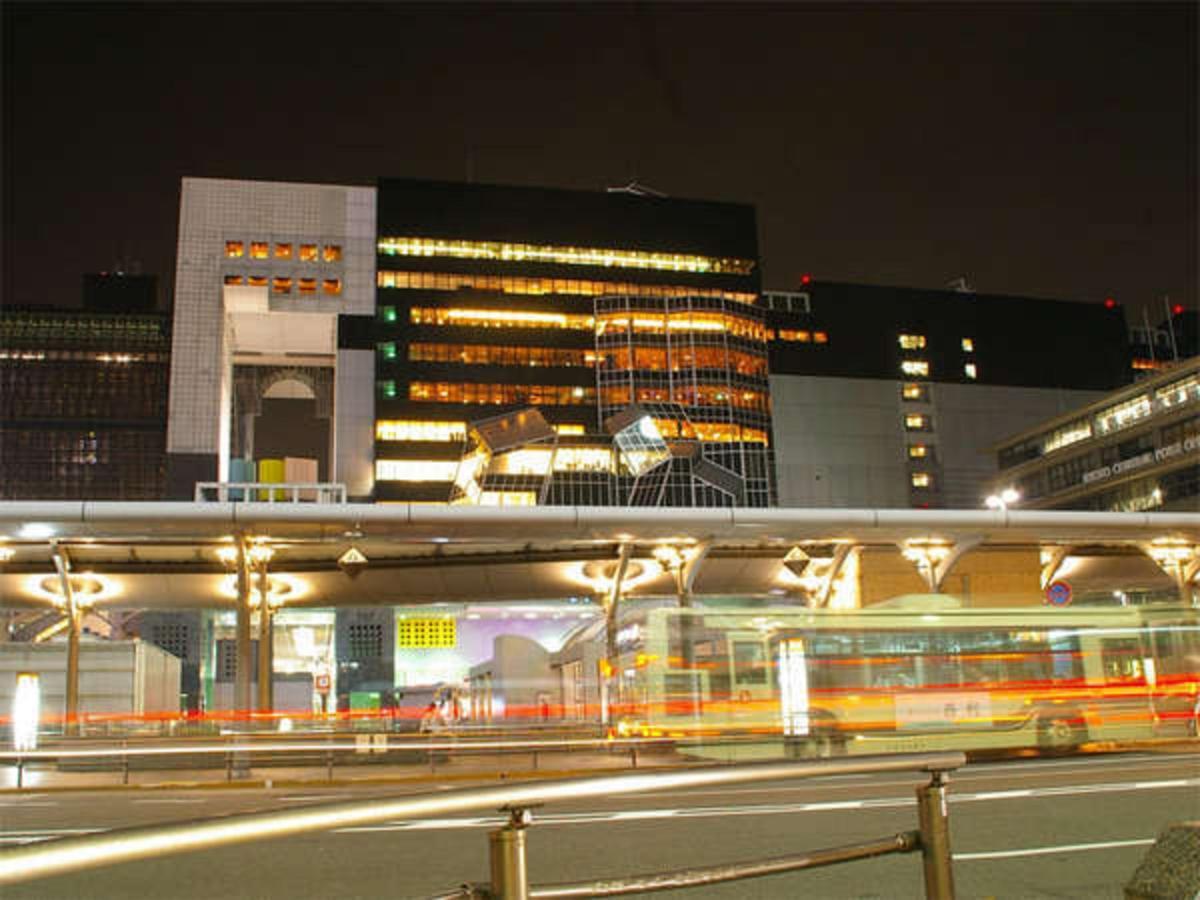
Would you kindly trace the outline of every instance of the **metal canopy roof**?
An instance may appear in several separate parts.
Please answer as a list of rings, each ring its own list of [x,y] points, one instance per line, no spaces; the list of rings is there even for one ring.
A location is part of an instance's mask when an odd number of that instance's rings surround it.
[[[596,595],[621,544],[632,544],[630,594],[673,594],[673,578],[655,567],[649,558],[655,544],[707,544],[709,549],[693,590],[699,594],[765,593],[777,586],[781,559],[794,544],[847,543],[894,546],[915,538],[978,542],[979,546],[1084,545],[1133,550],[1158,537],[1200,544],[1200,513],[1098,513],[1004,510],[789,509],[694,509],[575,507],[500,508],[291,503],[19,502],[0,502],[0,546],[12,550],[12,558],[0,564],[0,605],[10,608],[53,605],[53,598],[37,586],[54,572],[54,544],[67,554],[74,572],[107,576],[115,588],[96,602],[114,606],[150,608],[234,607],[226,570],[215,550],[238,534],[268,540],[274,549],[271,573],[296,576],[287,607],[387,605],[429,602],[537,599]],[[337,559],[353,545],[371,561],[356,579],[338,569]]]

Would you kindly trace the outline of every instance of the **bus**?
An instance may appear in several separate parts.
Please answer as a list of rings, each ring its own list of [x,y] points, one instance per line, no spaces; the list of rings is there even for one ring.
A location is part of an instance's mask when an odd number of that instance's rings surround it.
[[[1085,743],[1196,735],[1200,686],[1200,627],[1197,610],[1179,606],[968,608],[943,595],[919,595],[853,611],[764,606],[758,609],[660,608],[635,611],[620,624],[611,672],[608,718],[611,735],[710,739],[751,735],[778,742],[782,751],[800,756],[949,749],[969,750],[1026,748],[1065,752]]]

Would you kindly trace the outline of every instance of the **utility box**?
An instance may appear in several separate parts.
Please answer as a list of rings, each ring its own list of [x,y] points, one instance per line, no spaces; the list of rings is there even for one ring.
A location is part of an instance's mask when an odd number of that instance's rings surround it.
[[[181,660],[158,647],[142,640],[96,641],[84,639],[80,644],[79,714],[85,725],[89,717],[123,720],[174,715],[180,712]],[[38,674],[43,730],[60,731],[65,710],[67,655],[67,641],[41,643],[0,643],[0,716],[11,715],[18,673],[30,672]]]

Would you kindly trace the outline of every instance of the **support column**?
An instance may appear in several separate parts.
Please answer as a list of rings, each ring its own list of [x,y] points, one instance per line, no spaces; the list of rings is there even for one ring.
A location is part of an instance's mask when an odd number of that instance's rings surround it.
[[[624,543],[620,545],[617,563],[605,605],[606,631],[605,671],[611,673],[617,654],[617,616],[623,581],[632,551],[632,544]],[[610,690],[611,674],[602,673],[599,680],[601,715],[602,724],[610,724]]]
[[[235,676],[234,700],[237,716],[245,716],[250,712],[252,702],[250,677],[252,666],[250,588],[250,575],[247,549],[244,537],[240,534],[237,538],[236,580],[237,588],[236,648],[237,662]]]
[[[257,699],[257,708],[259,713],[273,714],[273,615],[268,599],[268,565],[263,561],[259,570],[260,597],[259,604],[259,635],[257,676],[258,680]]]
[[[52,553],[65,605],[65,613],[68,623],[68,639],[66,672],[64,723],[64,734],[72,736],[79,735],[80,646],[82,623],[81,611],[76,601],[70,579],[70,564],[65,552],[55,541],[52,545]]]

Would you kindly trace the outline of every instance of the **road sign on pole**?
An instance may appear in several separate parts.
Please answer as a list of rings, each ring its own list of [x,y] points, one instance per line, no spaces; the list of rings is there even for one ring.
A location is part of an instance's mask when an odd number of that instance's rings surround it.
[[[1048,603],[1055,606],[1066,606],[1071,602],[1072,596],[1072,588],[1068,582],[1059,580],[1050,584],[1046,590],[1046,598]]]

